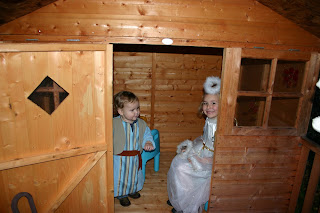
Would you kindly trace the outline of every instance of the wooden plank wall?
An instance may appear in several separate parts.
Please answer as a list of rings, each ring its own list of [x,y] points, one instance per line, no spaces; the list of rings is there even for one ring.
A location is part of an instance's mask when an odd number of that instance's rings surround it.
[[[107,189],[108,180],[107,175],[108,168],[112,167],[112,162],[108,167],[105,153],[107,145],[105,126],[111,121],[105,121],[105,98],[104,93],[105,83],[105,45],[89,45],[92,50],[97,46],[103,51],[71,51],[71,47],[67,52],[61,51],[64,45],[42,45],[42,51],[18,52],[17,50],[23,46],[16,45],[13,52],[4,51],[0,53],[1,104],[0,109],[0,212],[11,212],[10,204],[14,196],[20,192],[27,192],[32,195],[38,212],[86,212],[90,211],[97,212],[103,212],[114,207],[106,200],[112,189]],[[50,77],[68,92],[69,96],[64,100],[54,112],[50,115],[27,98],[37,87],[46,76]],[[29,212],[30,208],[26,199],[22,198],[19,203],[19,212]],[[45,51],[54,48],[60,51]],[[1,45],[1,51],[6,48]],[[25,49],[32,49],[30,45]],[[34,48],[39,46],[33,44]]]
[[[220,113],[218,119],[218,126],[217,135],[215,143],[215,150],[212,179],[212,184],[209,208],[211,212],[288,212],[289,206],[295,206],[297,200],[289,201],[293,197],[297,197],[297,189],[300,185],[293,186],[300,175],[301,166],[305,161],[305,153],[302,148],[302,141],[300,137],[297,133],[292,134],[284,128],[274,128],[261,131],[253,127],[248,128],[244,134],[240,136],[239,132],[232,132],[237,128],[232,125],[236,99],[238,91],[238,84],[240,69],[240,57],[246,55],[246,49],[241,52],[241,48],[228,48],[224,50],[223,63],[223,71],[222,76],[223,80],[222,89],[222,97],[220,105]],[[303,86],[301,90],[314,88],[315,81],[311,83],[312,79],[317,79],[311,77],[309,82]],[[313,76],[316,69],[310,68],[306,76]],[[306,99],[304,101],[307,109],[311,106]],[[308,117],[308,113],[302,112],[299,116]],[[271,75],[274,75],[275,69],[271,69]],[[300,122],[297,128],[305,125]],[[273,52],[272,55],[277,56],[278,52]],[[269,52],[264,50],[262,53],[266,54]],[[274,82],[269,81],[269,87]],[[303,59],[302,54],[299,58]]]
[[[320,40],[265,6],[254,0],[217,0],[213,1],[181,0],[154,0],[150,1],[140,0],[127,0],[121,1],[107,0],[103,1],[93,0],[59,0],[30,14],[0,26],[0,40],[7,41],[24,41],[28,39],[40,41],[58,41],[63,42],[72,41],[91,42],[142,43],[160,44],[162,38],[169,37],[174,39],[175,45],[183,45],[229,47],[258,47],[284,49],[299,49],[320,50]]]
[[[212,183],[210,208],[215,212],[247,212],[250,210],[253,212],[287,212],[294,181],[301,151],[300,137],[284,136],[219,136],[216,143],[214,160],[215,162]]]
[[[184,140],[189,139],[194,139],[202,134],[202,130],[204,123],[204,119],[197,117],[197,112],[202,96],[203,84],[207,76],[221,76],[222,56],[189,54],[167,53],[114,52],[114,94],[122,90],[128,90],[133,92],[140,98],[141,111],[141,115],[146,116],[151,129],[155,128],[160,130],[161,150],[166,150],[175,151],[178,144]]]
[[[104,125],[105,126],[103,105],[97,102],[104,101],[102,91],[96,91],[104,85],[104,73],[99,69],[104,69],[104,52],[84,51],[72,52],[34,52],[12,53],[3,53],[0,55],[3,62],[1,65],[1,90],[3,94],[1,111],[2,115],[1,123],[2,133],[1,139],[8,145],[0,150],[0,160],[10,160],[25,157],[27,152],[29,156],[43,153],[47,151],[61,151],[70,149],[77,147],[90,145],[96,142],[103,143],[105,139]],[[51,78],[69,93],[68,97],[64,100],[54,112],[50,115],[27,98],[38,86],[47,75]],[[94,125],[96,128],[89,128]]]

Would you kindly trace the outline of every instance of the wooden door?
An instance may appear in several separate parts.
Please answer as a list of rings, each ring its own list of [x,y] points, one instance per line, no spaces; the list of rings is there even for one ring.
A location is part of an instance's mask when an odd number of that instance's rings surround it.
[[[112,139],[112,45],[92,44],[0,44],[0,85],[1,89],[0,124],[0,187],[1,191],[0,200],[0,212],[11,212],[11,202],[18,193],[27,192],[32,196],[38,212],[114,212],[113,188]],[[18,207],[21,213],[30,211],[28,200],[24,198],[19,200]]]
[[[311,110],[312,98],[319,70],[319,58],[318,53],[310,53],[253,49],[227,48],[224,53],[223,62],[220,112],[218,120],[218,128],[215,149],[211,192],[209,208],[209,212],[245,212],[249,211],[256,212],[287,212],[297,172],[298,165],[301,154],[301,136],[306,134]]]

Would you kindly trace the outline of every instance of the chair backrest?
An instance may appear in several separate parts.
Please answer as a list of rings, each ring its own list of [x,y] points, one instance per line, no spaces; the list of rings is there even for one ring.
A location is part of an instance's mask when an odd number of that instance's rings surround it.
[[[147,117],[143,116],[140,115],[140,119],[144,120],[147,124]]]
[[[151,133],[152,135],[154,140],[158,140],[159,138],[159,131],[157,129],[153,129],[152,131],[151,129]]]
[[[151,133],[153,137],[153,139],[156,145],[156,149],[154,150],[160,151],[160,142],[159,131],[157,129],[153,129],[152,128]]]

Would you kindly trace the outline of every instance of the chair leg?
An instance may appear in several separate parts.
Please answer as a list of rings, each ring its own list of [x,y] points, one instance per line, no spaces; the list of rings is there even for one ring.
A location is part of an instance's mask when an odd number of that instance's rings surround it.
[[[142,169],[144,179],[145,181],[145,166],[146,166],[143,162]]]
[[[154,158],[154,171],[157,171],[155,172],[159,171],[160,156],[160,151]]]

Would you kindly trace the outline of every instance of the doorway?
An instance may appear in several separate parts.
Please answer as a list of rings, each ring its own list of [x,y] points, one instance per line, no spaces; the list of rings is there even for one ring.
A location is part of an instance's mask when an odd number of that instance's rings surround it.
[[[113,95],[122,90],[128,90],[136,94],[140,101],[141,115],[147,118],[147,123],[150,129],[158,129],[160,133],[160,149],[161,153],[160,168],[158,172],[153,171],[153,160],[147,163],[146,174],[146,181],[141,193],[143,199],[133,200],[129,208],[139,212],[155,209],[166,211],[172,209],[166,204],[167,198],[166,179],[166,175],[175,154],[176,148],[179,143],[187,139],[192,140],[201,135],[203,130],[204,120],[197,116],[198,107],[202,98],[203,88],[203,84],[207,76],[216,76],[221,77],[222,68],[223,52],[223,48],[175,46],[149,45],[117,44],[113,44]],[[115,202],[115,212],[126,212],[129,210],[121,206],[117,200]]]

